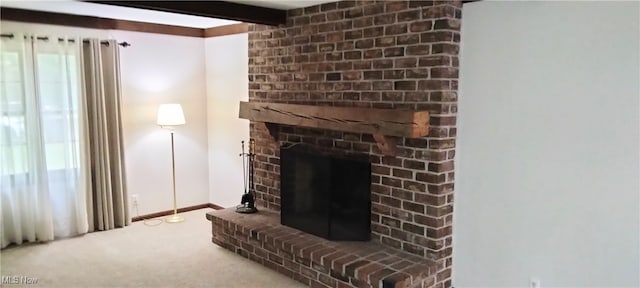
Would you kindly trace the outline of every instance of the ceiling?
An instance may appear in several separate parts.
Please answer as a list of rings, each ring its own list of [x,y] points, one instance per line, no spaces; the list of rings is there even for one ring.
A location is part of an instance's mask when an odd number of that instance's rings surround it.
[[[4,7],[71,14],[107,18],[171,25],[198,28],[207,28],[238,23],[237,21],[165,12],[109,5],[75,1],[29,1],[1,0],[0,6]],[[316,5],[322,3],[335,2],[335,0],[227,0],[227,2],[232,2],[249,5],[285,10]]]

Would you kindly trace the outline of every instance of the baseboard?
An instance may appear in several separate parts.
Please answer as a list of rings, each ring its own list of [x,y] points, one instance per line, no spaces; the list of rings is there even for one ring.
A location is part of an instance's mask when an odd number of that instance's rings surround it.
[[[196,210],[207,208],[218,210],[225,209],[218,205],[211,203],[205,203],[207,204],[202,204],[191,206],[179,208],[177,210],[178,213],[183,213],[191,211]],[[174,210],[168,210],[142,215],[133,217],[131,222],[144,221],[142,220],[166,216],[173,214]]]
[[[215,210],[220,210],[225,209],[224,207],[211,203],[208,203],[208,207]]]

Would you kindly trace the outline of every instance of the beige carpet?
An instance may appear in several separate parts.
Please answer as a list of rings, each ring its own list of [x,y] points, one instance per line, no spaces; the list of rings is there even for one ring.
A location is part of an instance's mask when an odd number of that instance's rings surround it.
[[[26,245],[8,248],[0,251],[1,262],[0,271],[1,276],[18,276],[37,277],[38,284],[27,287],[305,287],[304,285],[267,268],[224,249],[211,242],[211,226],[205,215],[209,208],[183,214],[187,221],[176,224],[163,224],[151,227],[137,222],[126,228],[88,234],[81,237],[59,240],[41,244]],[[5,287],[20,287],[20,285],[1,285]]]

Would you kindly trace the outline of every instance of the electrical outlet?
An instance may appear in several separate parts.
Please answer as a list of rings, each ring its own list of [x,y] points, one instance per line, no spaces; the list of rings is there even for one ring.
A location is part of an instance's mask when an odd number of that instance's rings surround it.
[[[137,206],[138,204],[139,199],[139,195],[137,194],[133,194],[131,195],[132,201],[134,206]]]
[[[541,283],[540,279],[539,279],[535,277],[531,277],[529,287],[532,288],[541,288]]]

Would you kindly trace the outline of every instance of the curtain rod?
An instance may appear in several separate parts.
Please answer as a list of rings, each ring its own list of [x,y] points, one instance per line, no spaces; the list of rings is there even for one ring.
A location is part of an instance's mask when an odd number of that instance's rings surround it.
[[[119,42],[118,45],[126,48],[127,47],[131,46],[131,44],[127,42]],[[14,36],[14,34],[0,34],[0,37],[4,37],[13,38]],[[64,41],[75,42],[75,40],[74,39],[70,39],[58,38],[58,41]],[[45,37],[34,37],[38,40],[45,40],[45,41],[49,40],[49,37]],[[102,44],[109,45],[109,42],[107,41],[101,41],[100,43]],[[84,43],[88,43],[88,41],[87,40],[83,40]],[[26,35],[25,38],[27,37]]]

